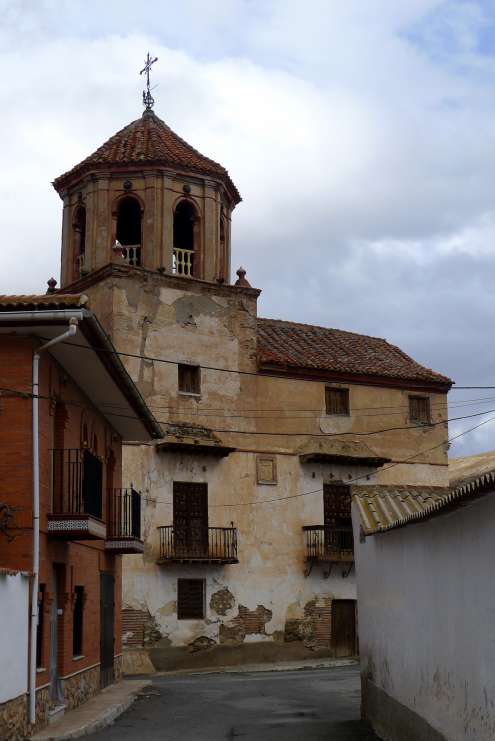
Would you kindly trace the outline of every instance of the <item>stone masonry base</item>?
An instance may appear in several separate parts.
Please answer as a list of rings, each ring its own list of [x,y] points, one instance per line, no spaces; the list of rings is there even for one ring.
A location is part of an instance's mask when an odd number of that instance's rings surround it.
[[[31,734],[47,725],[48,719],[48,711],[50,706],[49,687],[42,687],[37,690],[36,697],[36,727],[30,727],[28,721],[28,695],[24,694],[4,703],[0,704],[0,741],[21,741]],[[99,692],[100,688],[100,669],[98,665],[61,680],[66,710],[71,710],[81,705]],[[118,681],[122,675],[122,656],[117,656],[115,660],[115,680]]]

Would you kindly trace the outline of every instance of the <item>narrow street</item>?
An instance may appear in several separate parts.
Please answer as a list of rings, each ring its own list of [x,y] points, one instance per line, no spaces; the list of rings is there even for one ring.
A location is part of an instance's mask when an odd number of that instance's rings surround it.
[[[194,675],[154,678],[152,686],[145,690],[132,707],[111,726],[88,737],[92,741],[231,741],[238,738],[247,741],[376,741],[376,737],[359,719],[360,697],[358,665],[328,669],[234,674]]]

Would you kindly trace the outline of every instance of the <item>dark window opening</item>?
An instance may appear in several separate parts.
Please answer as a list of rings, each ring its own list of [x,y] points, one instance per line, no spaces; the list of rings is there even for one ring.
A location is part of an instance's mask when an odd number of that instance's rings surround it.
[[[199,395],[200,393],[200,367],[191,365],[179,364],[178,367],[178,387],[180,392]]]
[[[73,624],[73,656],[81,656],[83,652],[83,618],[84,596],[84,587],[80,586],[76,586],[74,591]]]
[[[134,246],[141,245],[141,208],[139,202],[135,199],[131,197],[126,197],[121,199],[118,205],[117,220],[117,228],[116,237],[122,246]]]
[[[188,201],[181,201],[175,209],[173,227],[173,272],[177,274],[190,277],[194,275],[194,260],[196,220],[196,211],[193,205]]]
[[[73,226],[73,241],[74,257],[76,269],[76,277],[78,277],[81,270],[84,266],[84,255],[86,248],[86,209],[82,206],[78,206],[74,217]]]
[[[430,400],[428,397],[418,396],[409,396],[409,417],[411,423],[420,424],[430,424]]]
[[[45,597],[45,585],[41,584],[39,587],[38,600],[38,617],[37,632],[36,655],[36,668],[43,668],[44,648],[43,644],[44,640],[44,619]]]
[[[173,232],[174,248],[189,250],[194,250],[194,222],[196,214],[194,206],[189,201],[182,201],[176,206],[174,217]]]
[[[205,579],[178,579],[177,584],[177,619],[188,620],[204,619],[205,615]]]
[[[348,416],[350,413],[349,394],[349,390],[344,388],[326,387],[325,395],[326,405],[326,411],[327,415],[343,415]]]

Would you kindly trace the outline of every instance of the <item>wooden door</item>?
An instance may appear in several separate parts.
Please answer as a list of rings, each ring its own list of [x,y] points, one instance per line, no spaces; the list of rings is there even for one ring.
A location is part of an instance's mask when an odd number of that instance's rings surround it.
[[[354,600],[332,600],[332,646],[335,657],[345,657],[354,656],[357,652],[356,619],[356,604]]]
[[[205,557],[208,552],[208,503],[207,484],[201,483],[174,482],[173,498],[174,542],[176,554],[186,557]]]
[[[325,551],[352,549],[353,545],[352,540],[351,495],[350,487],[345,485],[333,485],[325,484],[323,489],[324,505],[324,517]]]

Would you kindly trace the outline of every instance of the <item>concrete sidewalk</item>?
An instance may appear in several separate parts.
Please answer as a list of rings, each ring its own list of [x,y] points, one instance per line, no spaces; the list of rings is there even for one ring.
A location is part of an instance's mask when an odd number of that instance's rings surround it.
[[[214,674],[233,674],[267,672],[279,672],[330,668],[348,666],[359,664],[358,658],[341,659],[327,658],[325,659],[311,659],[296,661],[286,661],[270,663],[247,664],[235,666],[213,667],[208,667],[197,669],[185,669],[169,671],[162,671],[156,672],[154,676],[166,677],[167,676],[190,676]]]
[[[140,692],[152,683],[148,680],[124,680],[106,688],[82,705],[66,714],[60,719],[50,724],[41,731],[30,737],[30,741],[63,741],[67,739],[73,739],[88,735],[109,725],[132,704]]]

